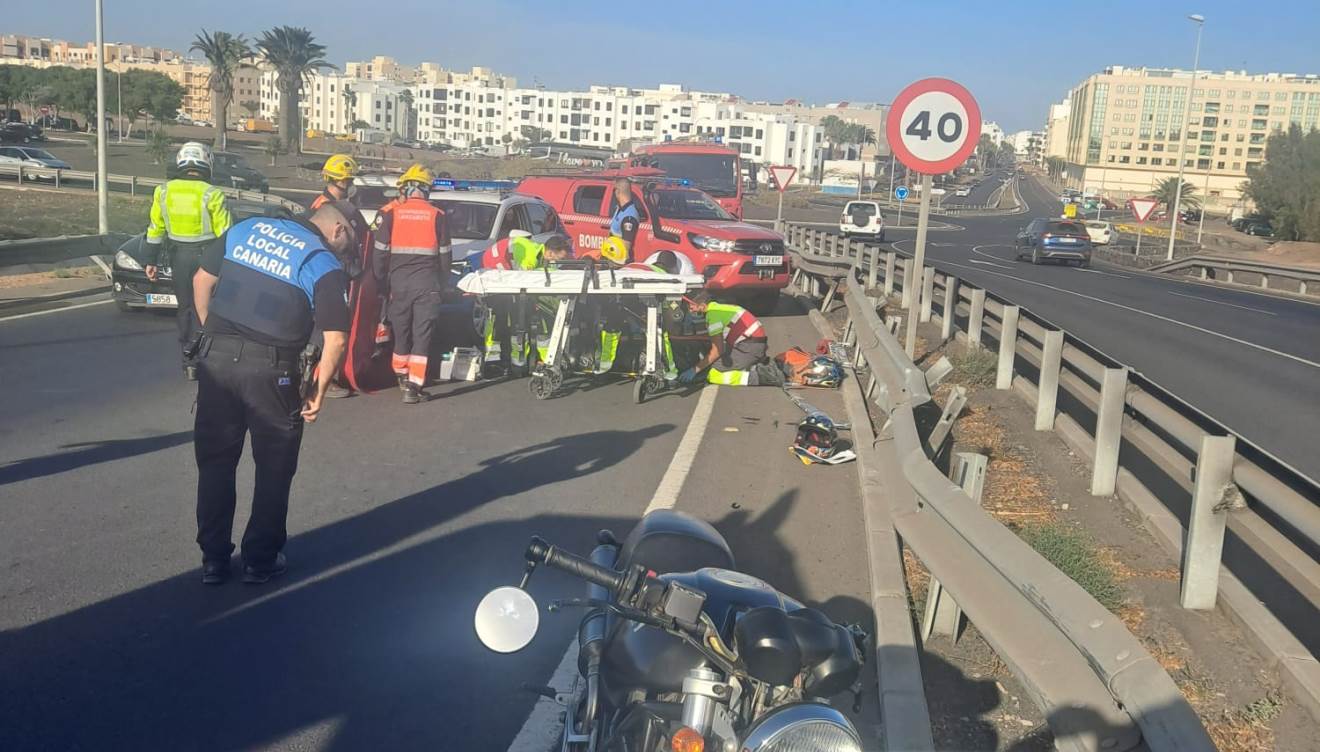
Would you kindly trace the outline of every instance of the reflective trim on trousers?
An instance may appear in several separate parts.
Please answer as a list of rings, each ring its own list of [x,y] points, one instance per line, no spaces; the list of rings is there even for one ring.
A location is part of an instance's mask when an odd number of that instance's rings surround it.
[[[717,385],[736,386],[748,386],[752,385],[752,372],[749,370],[742,371],[738,370],[722,371],[712,368],[708,372],[707,379],[708,383]]]
[[[399,375],[405,375],[409,372],[410,356],[406,354],[402,354],[395,353],[392,357],[391,365],[394,372]]]
[[[414,355],[409,356],[407,369],[409,382],[419,387],[425,386],[425,382],[428,363],[428,357],[424,355]]]

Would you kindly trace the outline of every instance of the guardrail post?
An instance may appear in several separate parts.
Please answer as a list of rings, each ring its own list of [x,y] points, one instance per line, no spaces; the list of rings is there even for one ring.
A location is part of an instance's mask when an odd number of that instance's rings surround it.
[[[1203,265],[1199,267],[1199,275],[1201,280],[1207,280],[1209,277],[1209,268]]]
[[[913,264],[914,262],[912,258],[905,258],[903,261],[903,274],[901,296],[901,308],[911,311],[914,304],[915,295],[917,287],[914,277]]]
[[[1269,275],[1262,273],[1261,278],[1260,287],[1263,289],[1269,289]]]
[[[1003,308],[1002,323],[999,340],[998,363],[996,381],[996,389],[1003,390],[1011,388],[1013,375],[1013,368],[1016,351],[1020,306],[1006,304]]]
[[[129,178],[130,195],[135,196],[136,194],[137,181],[137,177],[134,175]]]
[[[1237,492],[1232,480],[1236,437],[1203,435],[1196,465],[1195,486],[1183,555],[1180,603],[1183,608],[1202,610],[1213,609],[1216,601],[1222,551],[1227,519],[1227,504]]]
[[[952,338],[956,319],[956,312],[959,299],[958,278],[951,276],[946,276],[945,286],[944,305],[941,336],[943,341],[948,341]]]
[[[981,346],[986,293],[984,289],[974,288],[971,293],[971,299],[968,330],[968,338],[971,345]]]
[[[877,285],[879,269],[879,251],[878,247],[872,246],[869,253],[869,264],[867,282],[867,289],[874,289]]]
[[[1225,272],[1226,276],[1225,281],[1228,283],[1234,283],[1234,273],[1232,269],[1226,269]]]
[[[932,315],[932,310],[935,276],[935,271],[934,267],[926,266],[923,271],[921,304],[920,309],[919,322],[930,322]]]
[[[884,295],[888,297],[892,295],[895,287],[896,265],[897,256],[896,252],[891,250],[886,253],[884,288]]]
[[[23,182],[23,172],[24,168],[21,163],[17,165],[17,182],[20,187]]]
[[[54,180],[55,184],[55,188],[58,189],[61,187],[61,178],[62,170],[57,169],[55,172],[55,176]]]
[[[1035,431],[1050,431],[1054,429],[1061,364],[1062,349],[1064,340],[1064,332],[1060,330],[1045,331],[1043,346],[1042,362],[1039,373],[1038,388],[1035,422]]]
[[[929,583],[922,625],[922,639],[926,640],[933,634],[949,635],[957,641],[963,620],[963,612],[948,592],[944,590],[939,581],[932,576]],[[980,506],[988,460],[988,456],[961,451],[956,457],[952,478],[976,504]]]
[[[1111,496],[1114,492],[1118,467],[1121,438],[1121,426],[1124,409],[1128,372],[1128,368],[1105,368],[1102,380],[1100,401],[1095,430],[1095,453],[1090,493],[1094,496]]]
[[[1299,280],[1299,293],[1302,295],[1308,295],[1308,286],[1306,280],[1302,279],[1303,280]]]

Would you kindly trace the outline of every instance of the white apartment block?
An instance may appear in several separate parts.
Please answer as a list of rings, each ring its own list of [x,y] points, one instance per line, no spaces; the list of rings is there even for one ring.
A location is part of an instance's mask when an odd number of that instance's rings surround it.
[[[1198,72],[1187,112],[1192,71],[1114,66],[1087,78],[1071,91],[1065,155],[1067,164],[1063,180],[1071,187],[1103,189],[1121,196],[1147,193],[1160,181],[1177,173],[1181,160],[1185,178],[1212,207],[1223,209],[1242,200],[1240,188],[1251,166],[1265,161],[1269,134],[1297,125],[1306,131],[1320,126],[1320,75],[1264,74]]]
[[[1067,153],[1067,141],[1071,103],[1070,99],[1064,99],[1061,103],[1050,104],[1044,132],[1043,158],[1047,159],[1051,157],[1065,158]]]

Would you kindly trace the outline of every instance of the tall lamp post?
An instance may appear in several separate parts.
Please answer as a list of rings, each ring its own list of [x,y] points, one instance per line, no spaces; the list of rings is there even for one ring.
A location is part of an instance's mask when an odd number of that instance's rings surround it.
[[[109,232],[108,219],[107,142],[105,124],[105,58],[103,24],[103,0],[95,0],[95,27],[97,71],[96,76],[97,132],[97,175],[98,233],[104,235]]]
[[[1188,141],[1187,134],[1199,63],[1199,54],[1201,39],[1205,18],[1198,14],[1193,14],[1186,17],[1196,24],[1197,32],[1191,81],[1189,86],[1184,115],[1181,126],[1183,136],[1178,157],[1178,169],[1170,230],[1170,234],[1167,255],[1168,260],[1173,260],[1178,223],[1185,165],[1186,145]]]

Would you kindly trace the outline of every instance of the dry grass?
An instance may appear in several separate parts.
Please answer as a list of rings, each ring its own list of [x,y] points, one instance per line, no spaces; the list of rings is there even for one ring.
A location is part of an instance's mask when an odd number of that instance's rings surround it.
[[[89,192],[68,192],[48,190],[7,188],[0,191],[0,240],[87,234],[97,233],[97,215],[96,194]],[[146,229],[151,196],[131,196],[112,193],[109,198],[110,231],[134,234]]]

